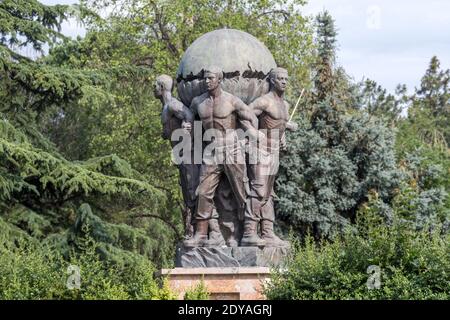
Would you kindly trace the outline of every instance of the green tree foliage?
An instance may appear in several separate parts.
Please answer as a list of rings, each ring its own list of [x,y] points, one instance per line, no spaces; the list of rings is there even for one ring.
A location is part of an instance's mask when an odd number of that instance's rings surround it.
[[[353,92],[342,71],[336,72],[333,66],[335,52],[336,34],[331,16],[326,11],[317,17],[318,52],[314,70],[315,74],[313,95],[308,102],[313,105],[311,117],[305,113],[300,121],[300,130],[289,135],[289,150],[282,159],[279,177],[277,181],[278,206],[279,218],[302,234],[308,230],[318,237],[330,237],[342,230],[348,224],[354,222],[356,211],[361,204],[365,202],[371,189],[376,191],[385,202],[389,201],[399,180],[400,174],[396,168],[394,149],[394,135],[381,121],[371,117],[366,113],[349,112],[347,105],[353,98],[344,98],[351,96]],[[388,220],[391,214],[387,204],[381,213]]]
[[[403,109],[407,103],[405,93],[406,95],[406,86],[397,86],[395,95],[388,93],[387,90],[382,87],[374,81],[369,79],[367,79],[357,84],[356,103],[353,107],[356,107],[365,111],[371,115],[384,119],[387,123],[394,124],[400,120]]]
[[[4,0],[1,4],[0,8],[1,30],[0,28],[1,40],[1,45],[5,45],[21,47],[31,44],[35,50],[42,50],[44,44],[53,42],[57,39],[63,38],[59,31],[61,22],[66,19],[68,6],[61,5],[51,6],[46,6],[35,0],[19,1]]]
[[[314,87],[317,101],[322,101],[326,99],[329,94],[333,92],[336,86],[335,78],[333,75],[333,68],[335,61],[336,48],[337,42],[336,38],[337,32],[334,25],[334,21],[331,16],[327,11],[325,11],[316,17],[316,27],[317,57],[316,62],[314,65],[315,70],[314,81]]]
[[[126,210],[140,208],[140,216],[149,211],[155,211],[164,206],[165,196],[161,191],[149,183],[125,161],[114,155],[105,155],[80,161],[67,160],[47,137],[41,125],[52,126],[46,121],[53,110],[58,109],[63,111],[76,105],[111,100],[112,95],[103,84],[110,80],[108,73],[93,69],[87,70],[48,63],[45,58],[33,60],[20,54],[19,48],[29,45],[38,50],[66,43],[67,39],[58,32],[61,22],[75,12],[81,17],[89,12],[81,7],[55,6],[45,6],[36,1],[2,1],[0,5],[1,33],[0,50],[0,216],[9,227],[18,227],[37,240],[52,242],[52,247],[67,251],[77,233],[71,230],[77,221],[84,221],[86,206],[82,203],[90,203],[100,217],[96,217],[91,210],[92,220],[133,220],[129,227],[104,223],[115,242],[109,244],[111,253],[128,251],[128,263],[142,257],[149,257],[161,263],[168,263],[172,254],[167,248],[173,245],[175,236],[167,226],[163,233],[159,229],[142,229],[142,218],[137,218]],[[161,236],[151,237],[153,231],[172,235],[165,238]],[[116,213],[123,213],[120,218],[110,219]],[[166,246],[162,246],[157,240],[165,240]]]
[[[405,192],[399,200],[403,205],[403,215],[415,220],[418,228],[430,227],[435,223],[444,223],[444,231],[448,231],[450,223],[450,150],[448,146],[448,125],[449,121],[448,114],[448,88],[449,70],[445,71],[439,70],[439,60],[434,56],[422,79],[420,88],[416,89],[414,94],[403,98],[408,103],[408,113],[406,118],[400,120],[397,125],[398,129],[396,148],[397,154],[400,161],[400,166],[407,174],[407,178],[401,188]],[[412,198],[411,203],[402,200]]]
[[[283,1],[276,0],[266,1],[253,0],[247,1],[232,1],[204,0],[194,2],[181,0],[172,2],[162,1],[129,0],[123,1],[109,0],[93,1],[82,1],[97,11],[106,7],[114,8],[109,16],[107,25],[93,26],[97,30],[110,30],[115,32],[117,37],[131,45],[131,47],[122,47],[135,63],[147,65],[157,72],[162,71],[174,75],[182,55],[192,42],[204,33],[223,28],[236,28],[250,33],[266,44],[273,54],[278,64],[291,68],[291,76],[300,81],[305,81],[308,76],[308,71],[305,67],[311,58],[311,34],[307,19],[302,15],[300,10],[306,1],[294,1],[288,4]],[[115,50],[119,55],[121,50]]]
[[[448,129],[448,103],[444,102],[448,100],[448,71],[440,71],[439,66],[439,60],[434,56],[421,81],[421,85],[412,95],[408,94],[405,86],[398,86],[396,97],[391,96],[387,101],[391,101],[385,106],[401,106],[408,111],[406,117],[399,117],[394,121],[397,130],[396,141],[396,150],[399,166],[404,174],[404,180],[401,184],[393,206],[399,207],[399,211],[402,216],[415,222],[416,227],[420,229],[433,227],[434,224],[444,223],[443,232],[448,232],[450,216],[450,199],[448,195],[450,190],[450,154],[446,137]],[[375,99],[374,104],[374,114],[388,120],[394,115],[386,109],[381,116],[377,110],[385,110],[383,99]]]
[[[155,228],[159,225],[152,225],[146,230],[137,227],[143,223],[142,219],[137,223],[130,222],[117,224],[108,222],[93,214],[89,205],[83,204],[80,208],[76,220],[67,237],[67,243],[77,247],[79,243],[78,238],[82,239],[86,236],[84,229],[91,230],[89,235],[96,239],[98,251],[102,259],[121,266],[131,265],[136,262],[145,258],[151,261],[158,261],[158,265],[163,265],[168,266],[172,265],[172,256],[171,252],[163,252],[168,248],[162,244],[165,242],[173,242],[174,240],[166,230]]]
[[[442,136],[443,135],[447,145],[450,143],[450,130],[448,125],[450,121],[450,70],[440,70],[440,63],[437,57],[435,55],[431,60],[429,66],[425,74],[422,78],[420,88],[417,89],[412,106],[412,112],[414,112],[416,108],[429,111],[435,120],[436,128],[441,131]]]
[[[448,102],[446,72],[439,71],[437,59],[433,58],[418,90],[410,97],[405,86],[399,86],[395,95],[389,95],[373,81],[352,85],[341,71],[326,67],[316,68],[315,89],[312,99],[313,107],[308,109],[311,120],[306,117],[300,121],[300,131],[291,135],[291,149],[283,160],[277,191],[280,196],[278,209],[281,218],[303,234],[309,231],[312,236],[329,235],[334,228],[340,230],[341,235],[329,240],[314,241],[309,235],[296,248],[285,270],[276,273],[266,292],[270,299],[449,299],[448,285],[449,257],[448,252],[449,208],[449,152],[444,133],[448,126],[445,110]],[[372,265],[381,267],[381,285],[379,289],[369,289],[367,268]],[[322,33],[324,50],[318,50],[319,61],[333,61],[333,55],[326,59],[320,57],[320,52],[329,53],[335,42],[324,36],[335,34],[326,28]],[[319,19],[319,26],[332,19],[322,15]],[[408,107],[408,117],[400,117],[401,110]],[[394,140],[392,129],[397,131],[394,156]],[[348,149],[352,141],[357,141],[355,149]],[[356,211],[342,210],[346,205]],[[391,129],[383,125],[386,120]],[[350,190],[360,190],[351,195]]]
[[[432,124],[417,128],[420,132],[422,140],[426,143],[435,145],[440,144],[444,147],[448,148],[450,140],[450,131],[449,127],[450,119],[450,94],[449,90],[450,74],[450,70],[440,70],[440,63],[437,57],[434,56],[431,60],[428,68],[425,74],[422,78],[420,87],[415,90],[415,94],[410,99],[411,103],[408,112],[408,118],[411,124],[415,124],[415,117],[420,122],[415,125],[420,126],[424,123],[420,123],[423,117],[428,117],[432,122]]]

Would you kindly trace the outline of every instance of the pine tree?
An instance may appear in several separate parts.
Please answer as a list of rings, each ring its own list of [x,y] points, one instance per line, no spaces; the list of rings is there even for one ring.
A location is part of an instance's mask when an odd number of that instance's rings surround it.
[[[400,119],[402,111],[405,106],[405,100],[406,88],[403,86],[398,86],[396,90],[396,95],[391,94],[384,88],[375,81],[370,79],[367,79],[357,84],[358,90],[356,94],[357,96],[357,102],[356,107],[361,110],[362,109],[369,114],[383,119],[389,124],[393,125]]]
[[[435,55],[431,60],[429,66],[421,80],[421,84],[411,99],[412,105],[409,114],[412,121],[418,111],[428,113],[433,120],[435,127],[427,132],[424,131],[423,135],[426,142],[435,142],[440,141],[448,146],[450,145],[450,130],[449,126],[450,120],[450,69],[445,70],[441,70],[439,59]]]
[[[334,25],[334,21],[331,15],[326,10],[318,15],[316,19],[317,31],[317,60],[315,64],[315,72],[314,84],[317,101],[323,101],[329,97],[331,92],[335,90],[336,81],[333,81],[333,67],[335,63],[335,56],[337,39],[336,41],[337,32]]]
[[[443,113],[448,113],[450,106],[449,102],[450,96],[450,70],[440,70],[440,62],[436,56],[433,56],[427,69],[425,74],[422,78],[420,88],[416,92],[417,96],[421,101],[423,108],[429,108],[435,117]]]

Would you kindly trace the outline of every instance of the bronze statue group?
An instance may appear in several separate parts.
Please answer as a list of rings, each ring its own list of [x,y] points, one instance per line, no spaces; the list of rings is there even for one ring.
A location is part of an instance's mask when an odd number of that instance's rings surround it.
[[[163,107],[161,118],[163,129],[163,138],[170,140],[173,148],[181,141],[173,133],[180,129],[193,140],[199,137],[193,133],[194,121],[200,121],[203,134],[209,130],[215,132],[214,139],[207,139],[203,136],[202,147],[204,151],[213,145],[213,157],[204,155],[197,164],[194,160],[194,152],[188,151],[188,160],[178,164],[180,180],[185,207],[184,212],[186,235],[183,245],[187,248],[224,246],[289,247],[288,242],[281,240],[274,232],[274,187],[276,175],[278,171],[278,159],[280,150],[286,149],[286,130],[296,131],[297,125],[289,120],[289,104],[283,99],[288,81],[288,70],[279,67],[271,70],[267,76],[271,89],[247,105],[238,97],[222,89],[221,85],[224,75],[223,71],[214,65],[203,69],[202,78],[207,91],[192,100],[188,107],[172,96],[173,80],[168,74],[157,77],[155,85],[155,96],[161,100]],[[244,139],[237,134],[238,130],[243,130],[252,142],[256,141],[255,149],[245,148],[249,143],[249,139]],[[248,160],[257,153],[256,161]]]

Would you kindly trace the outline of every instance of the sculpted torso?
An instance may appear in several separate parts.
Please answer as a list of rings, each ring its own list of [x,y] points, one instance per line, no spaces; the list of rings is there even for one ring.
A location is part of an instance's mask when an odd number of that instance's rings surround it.
[[[267,134],[269,139],[271,138],[271,130],[276,129],[280,130],[279,134],[281,135],[285,130],[289,115],[288,112],[288,103],[282,99],[276,98],[272,92],[269,93],[255,100],[250,106],[258,117],[259,121],[259,129],[264,129],[268,130]]]
[[[200,119],[205,130],[210,129],[217,129],[224,132],[228,129],[235,129],[237,125],[237,120],[235,104],[235,97],[226,92],[223,91],[218,97],[212,98],[206,93],[194,99],[193,105]]]

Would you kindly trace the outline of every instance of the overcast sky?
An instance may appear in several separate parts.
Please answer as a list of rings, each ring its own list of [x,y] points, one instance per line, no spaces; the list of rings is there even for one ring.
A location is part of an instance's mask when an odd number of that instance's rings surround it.
[[[410,90],[419,85],[420,79],[424,73],[432,56],[437,55],[441,62],[441,67],[446,69],[450,68],[450,0],[445,0],[311,0],[303,9],[306,15],[314,15],[325,9],[329,11],[334,18],[339,32],[338,39],[339,46],[338,61],[355,80],[360,80],[364,78],[371,78],[392,92],[398,83],[405,83]],[[85,30],[74,22],[64,24],[63,33],[73,36],[78,34],[83,35]],[[40,0],[46,4],[58,4],[77,3],[77,0]]]

